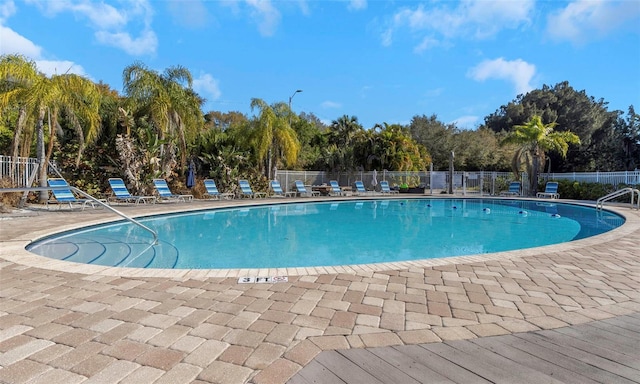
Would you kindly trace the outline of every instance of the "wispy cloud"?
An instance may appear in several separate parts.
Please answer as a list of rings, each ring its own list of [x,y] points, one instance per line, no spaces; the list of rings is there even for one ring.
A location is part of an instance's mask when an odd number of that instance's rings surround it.
[[[11,0],[7,0],[0,4],[0,24],[4,24],[5,21],[16,12],[16,10],[15,3]]]
[[[350,0],[347,8],[352,11],[356,11],[363,10],[367,8],[367,0]]]
[[[324,109],[337,109],[342,107],[342,104],[337,102],[329,101],[325,101],[321,103],[321,107]]]
[[[469,116],[462,116],[457,118],[448,124],[455,124],[458,128],[465,129],[473,129],[477,126],[480,119],[480,118],[481,117],[477,116],[467,115]]]
[[[469,70],[467,74],[469,77],[477,81],[484,81],[488,79],[502,79],[510,82],[515,86],[516,93],[521,94],[528,92],[533,89],[531,81],[535,74],[536,70],[535,65],[530,64],[520,59],[509,61],[499,58],[492,60],[485,60]]]
[[[129,33],[123,32],[117,32],[97,31],[95,35],[96,39],[101,43],[108,46],[112,46],[120,49],[133,56],[155,53],[158,45],[157,35],[152,30],[144,30],[137,38],[133,38]]]
[[[190,0],[187,6],[183,1],[177,0],[167,1],[167,7],[174,21],[179,25],[190,28],[199,28],[211,23],[212,19],[205,5],[202,0]]]
[[[203,73],[197,78],[193,79],[193,87],[197,92],[203,96],[209,101],[218,100],[221,96],[221,92],[219,86],[219,81],[211,75],[207,73]]]
[[[556,40],[567,40],[579,45],[589,40],[607,35],[616,29],[630,27],[640,33],[640,7],[636,1],[588,0],[578,0],[570,3],[564,8],[550,14],[547,18],[547,35]]]
[[[57,75],[61,75],[70,73],[75,74],[82,76],[88,77],[83,67],[77,64],[70,61],[60,60],[61,61],[49,60],[35,60],[38,69],[48,76]]]
[[[121,2],[122,7],[118,8],[109,4],[87,0],[60,0],[56,1],[42,0],[27,0],[27,3],[36,5],[46,17],[54,17],[60,13],[69,12],[73,14],[79,19],[87,20],[87,26],[93,29],[97,41],[102,44],[119,48],[131,55],[137,56],[156,53],[158,42],[156,35],[151,26],[154,12],[147,0],[133,0]],[[136,28],[140,30],[138,37],[133,36],[130,30]]]
[[[272,36],[275,32],[281,20],[281,14],[273,5],[270,0],[246,0],[247,5],[251,8],[250,13],[251,17],[258,25],[258,29],[263,36]]]
[[[450,6],[451,2],[443,2],[441,6],[426,6],[422,4],[412,8],[404,8],[395,13],[390,19],[389,26],[382,34],[382,45],[391,45],[391,38],[398,30],[407,29],[422,41],[416,49],[418,51],[437,45],[439,45],[435,43],[455,38],[486,39],[495,35],[503,29],[513,29],[530,23],[530,15],[534,8],[534,0],[506,1],[463,0],[454,8]]]

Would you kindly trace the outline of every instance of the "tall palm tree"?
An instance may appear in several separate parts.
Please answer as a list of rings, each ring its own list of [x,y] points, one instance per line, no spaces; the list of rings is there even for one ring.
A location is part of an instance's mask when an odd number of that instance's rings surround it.
[[[16,104],[24,114],[35,122],[37,159],[40,165],[39,174],[40,186],[46,186],[47,164],[53,150],[55,136],[55,128],[59,127],[58,119],[63,113],[78,137],[79,147],[76,163],[79,163],[85,144],[96,140],[101,129],[99,112],[100,100],[100,93],[94,83],[87,79],[74,74],[53,75],[48,77],[38,73],[34,63],[23,57],[15,55],[11,55],[0,58],[0,80],[3,86],[0,101],[0,109]],[[49,140],[47,153],[45,153],[45,117],[49,128]],[[24,127],[17,127],[14,143],[17,143]],[[47,193],[40,193],[40,201],[46,201]],[[30,146],[30,143],[23,143],[24,146]],[[17,125],[21,124],[20,116]],[[14,154],[17,150],[14,145]]]
[[[5,110],[14,107],[18,107],[18,116],[14,133],[14,138],[12,144],[12,153],[14,158],[18,157],[20,154],[28,156],[28,153],[20,153],[21,146],[28,152],[31,146],[22,144],[23,133],[27,127],[28,111],[25,101],[30,87],[42,79],[43,75],[38,72],[35,62],[21,56],[15,55],[3,55],[0,59],[0,110]]]
[[[266,161],[266,174],[267,178],[272,179],[272,172],[278,161],[282,162],[286,165],[293,165],[297,160],[298,154],[301,146],[298,139],[296,131],[289,125],[289,120],[292,116],[287,104],[283,103],[277,103],[271,106],[261,99],[253,98],[251,101],[251,110],[258,109],[259,113],[257,117],[254,121],[254,128],[252,138],[253,146],[256,152],[257,161],[261,162]]]
[[[502,144],[515,144],[520,146],[514,154],[513,161],[514,172],[519,179],[519,172],[523,164],[526,168],[527,172],[530,176],[530,194],[535,195],[537,191],[538,178],[538,174],[540,167],[540,159],[545,159],[545,153],[550,151],[559,153],[565,158],[570,144],[580,144],[580,140],[578,136],[568,131],[560,132],[555,132],[554,129],[557,123],[555,122],[544,124],[540,116],[534,115],[525,125],[515,125],[512,131],[503,139]]]
[[[134,63],[123,70],[124,91],[133,109],[149,116],[149,118],[157,132],[160,140],[178,141],[180,153],[180,164],[182,168],[186,167],[187,151],[188,143],[192,141],[200,131],[204,123],[201,107],[204,100],[192,90],[193,81],[191,73],[185,68],[180,66],[169,67],[162,74],[148,68],[143,63]],[[163,144],[161,151],[166,150]]]
[[[332,163],[332,168],[340,168],[343,170],[351,170],[356,168],[355,160],[355,153],[354,148],[355,144],[360,137],[365,138],[362,134],[364,131],[363,127],[358,123],[357,117],[353,116],[344,115],[331,123],[328,134],[328,142],[332,150],[329,154],[329,162]]]

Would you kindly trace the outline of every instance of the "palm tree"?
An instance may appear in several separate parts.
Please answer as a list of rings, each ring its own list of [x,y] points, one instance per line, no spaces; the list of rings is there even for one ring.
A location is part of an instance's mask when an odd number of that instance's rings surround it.
[[[538,174],[540,167],[540,159],[545,159],[545,154],[550,151],[559,153],[565,158],[570,144],[580,144],[580,140],[578,136],[568,131],[560,132],[555,132],[554,127],[558,124],[555,122],[543,124],[541,116],[534,115],[525,125],[515,125],[512,131],[503,139],[502,144],[515,144],[520,146],[515,152],[512,163],[516,177],[519,178],[519,172],[523,165],[526,167],[527,172],[530,176],[530,194],[535,195],[537,191],[538,178]]]
[[[123,70],[124,91],[134,109],[148,116],[161,141],[172,141],[178,139],[180,154],[180,164],[182,168],[186,167],[187,151],[187,146],[196,136],[200,131],[204,123],[201,107],[204,100],[192,90],[192,84],[193,80],[191,74],[186,68],[179,66],[169,67],[162,74],[148,68],[143,63],[134,63]],[[163,152],[167,150],[163,144],[160,149],[162,158],[167,158]]]
[[[331,168],[340,168],[344,170],[356,169],[354,148],[359,136],[365,131],[359,123],[356,116],[350,116],[344,115],[331,123],[328,134],[328,142],[331,150],[328,158]]]
[[[254,97],[251,101],[251,110],[259,109],[259,113],[253,124],[254,128],[251,141],[256,152],[257,161],[261,162],[266,161],[266,177],[272,179],[272,172],[278,161],[284,162],[285,165],[292,165],[296,162],[300,148],[300,144],[295,130],[290,126],[291,112],[286,103],[277,103],[271,107],[264,101]]]
[[[18,116],[14,133],[14,138],[12,144],[12,154],[15,159],[18,155],[28,156],[28,152],[19,153],[22,145],[23,150],[29,151],[31,146],[22,144],[23,133],[27,127],[28,111],[25,102],[29,88],[36,83],[42,78],[42,74],[38,73],[35,62],[18,55],[5,55],[0,58],[0,95],[0,110],[4,111],[9,108],[14,107],[18,107]]]
[[[100,93],[94,83],[87,79],[74,74],[53,75],[50,78],[38,73],[34,63],[23,57],[15,55],[7,55],[0,58],[0,80],[2,84],[2,97],[0,97],[0,110],[16,104],[20,110],[14,141],[14,154],[17,153],[17,146],[25,126],[21,126],[25,120],[35,122],[37,159],[40,165],[39,172],[40,186],[46,186],[47,165],[53,150],[55,138],[55,128],[61,128],[58,122],[59,118],[63,113],[78,137],[79,145],[76,163],[78,164],[86,143],[90,143],[96,140],[101,129],[99,112],[100,100]],[[46,116],[48,120],[49,134],[48,150],[45,155],[45,136],[44,129]],[[41,191],[40,202],[46,201],[47,193]],[[24,142],[23,146],[30,146],[30,142]]]

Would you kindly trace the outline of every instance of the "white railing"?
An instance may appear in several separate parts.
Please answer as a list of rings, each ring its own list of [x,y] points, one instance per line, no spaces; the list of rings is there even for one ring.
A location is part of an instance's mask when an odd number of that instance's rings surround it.
[[[39,163],[37,159],[21,157],[14,158],[10,156],[6,156],[0,155],[0,179],[9,179],[14,186],[19,187],[30,187],[30,179],[37,183],[38,179],[37,172]]]
[[[581,182],[589,182],[605,184],[610,184],[616,186],[620,184],[631,185],[640,185],[640,170],[633,171],[601,172],[582,172],[560,173],[549,173],[541,174],[540,177],[545,180],[569,180]]]

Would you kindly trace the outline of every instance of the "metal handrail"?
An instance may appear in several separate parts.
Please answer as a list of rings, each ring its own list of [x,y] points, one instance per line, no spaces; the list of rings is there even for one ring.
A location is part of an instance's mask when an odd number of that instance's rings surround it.
[[[21,192],[60,190],[70,190],[104,207],[130,222],[138,226],[151,233],[153,237],[153,242],[151,246],[158,244],[158,236],[156,232],[136,220],[117,210],[104,202],[73,186],[62,186],[58,187],[38,187],[6,188],[0,188],[0,193]]]
[[[600,210],[603,209],[604,203],[605,202],[624,195],[629,194],[631,195],[631,209],[640,209],[640,190],[634,188],[628,187],[616,191],[604,196],[600,198],[596,201],[596,209]],[[634,207],[634,198],[637,193],[638,199],[637,207]]]

